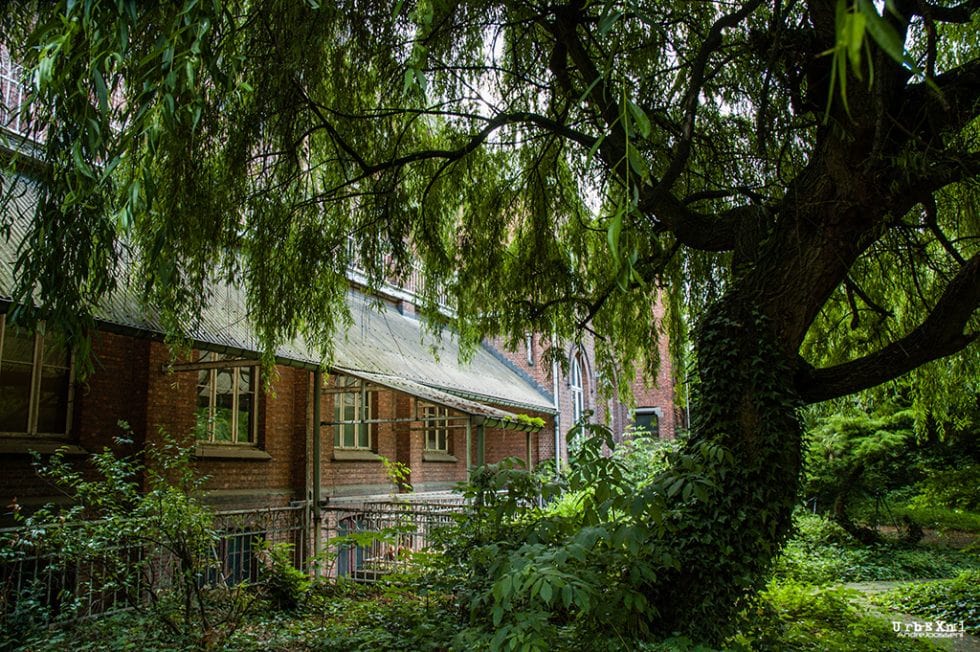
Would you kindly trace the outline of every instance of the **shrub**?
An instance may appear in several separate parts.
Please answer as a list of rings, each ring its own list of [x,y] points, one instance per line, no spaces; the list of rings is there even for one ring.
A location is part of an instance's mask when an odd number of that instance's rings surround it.
[[[968,512],[980,512],[980,492],[976,491],[980,484],[980,463],[970,463],[957,468],[934,471],[918,484],[920,495],[913,499],[912,505],[916,507],[931,508],[944,508]]]
[[[836,414],[823,418],[808,432],[809,446],[806,459],[806,479],[805,494],[823,511],[830,512],[837,521],[852,531],[858,529],[852,524],[851,503],[864,496],[879,496],[894,488],[909,484],[918,479],[921,471],[916,463],[909,463],[916,444],[913,429],[914,416],[910,410],[897,410],[892,406],[888,406],[883,414]]]
[[[293,544],[280,542],[266,545],[263,551],[267,563],[260,567],[260,581],[263,586],[263,592],[270,602],[272,607],[281,611],[297,609],[311,585],[307,572],[296,568],[292,562]]]

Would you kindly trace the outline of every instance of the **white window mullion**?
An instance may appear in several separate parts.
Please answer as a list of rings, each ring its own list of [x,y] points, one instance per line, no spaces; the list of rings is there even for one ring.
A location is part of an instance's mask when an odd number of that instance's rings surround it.
[[[31,372],[31,376],[30,395],[28,407],[28,433],[34,436],[37,432],[37,426],[39,405],[41,374],[41,365],[43,350],[43,336],[39,333],[35,333],[34,338],[33,358]]]
[[[232,376],[231,393],[232,393],[230,426],[231,430],[231,439],[232,443],[238,443],[238,430],[237,426],[238,412],[238,383],[240,374],[238,369],[233,367],[231,371]]]
[[[215,442],[216,403],[217,387],[217,368],[209,370],[209,384],[208,439],[209,442]]]

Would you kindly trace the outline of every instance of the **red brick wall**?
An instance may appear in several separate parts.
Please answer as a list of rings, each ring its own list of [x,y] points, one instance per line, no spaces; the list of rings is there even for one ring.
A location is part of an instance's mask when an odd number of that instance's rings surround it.
[[[668,349],[668,339],[664,335],[658,342],[661,363],[657,377],[648,382],[638,374],[630,383],[636,407],[653,407],[661,409],[660,436],[666,438],[673,438],[679,421],[675,410],[671,362]],[[632,407],[616,398],[604,399],[597,391],[594,338],[586,333],[579,353],[583,362],[584,409],[594,412],[594,421],[607,424],[617,438],[621,438],[623,433],[632,422]],[[552,365],[545,362],[543,355],[547,343],[542,335],[534,335],[531,345],[532,363],[528,363],[527,344],[521,341],[513,352],[505,348],[500,338],[489,343],[519,369],[533,378],[539,385],[550,393],[554,391],[552,376]],[[559,420],[563,456],[567,455],[565,448],[565,438],[572,425],[573,410],[568,374],[559,368],[558,396],[559,408]],[[663,306],[658,302],[653,309],[653,319],[660,321],[663,317]],[[563,352],[570,358],[576,351],[567,345]],[[553,434],[546,450],[554,452]]]
[[[146,381],[149,342],[101,332],[97,332],[92,339],[94,372],[84,381],[75,383],[74,388],[70,433],[66,443],[75,444],[90,452],[98,452],[107,447],[125,454],[131,454],[140,448],[145,434],[146,396],[141,390]],[[32,464],[32,457],[25,452],[6,452],[0,455],[0,522],[9,521],[10,506],[16,497],[17,503],[28,509],[53,501],[63,500],[61,492],[48,481],[39,477]],[[116,444],[115,437],[129,435],[117,424],[122,419],[131,425],[133,443],[121,446]],[[87,469],[89,478],[96,477],[84,455],[72,456],[68,458],[78,461],[81,468]]]
[[[322,426],[321,431],[322,452],[321,457],[321,490],[324,497],[333,495],[342,496],[360,494],[373,494],[397,491],[396,487],[391,483],[382,463],[377,460],[357,461],[334,459],[334,426]],[[388,423],[372,424],[372,452],[393,461],[399,460],[398,434],[402,431],[402,424]],[[394,392],[379,390],[373,394],[372,419],[397,419],[399,401]],[[335,417],[333,395],[324,392],[321,402],[322,419],[330,423]],[[332,385],[332,380],[327,383]]]
[[[121,418],[130,424],[134,443],[120,452],[133,453],[146,442],[159,443],[163,431],[186,445],[193,444],[196,371],[165,371],[172,358],[166,346],[159,342],[101,332],[93,338],[94,373],[76,387],[72,421],[73,440],[91,452],[113,445],[113,437],[124,433],[117,424]],[[234,459],[196,458],[193,463],[196,471],[207,477],[208,501],[220,508],[231,509],[283,504],[290,500],[303,499],[311,471],[307,459],[312,446],[312,373],[279,365],[268,393],[260,392],[258,399],[258,448],[268,453],[270,459]],[[420,422],[375,424],[373,436],[374,448],[379,455],[405,463],[411,470],[410,482],[417,491],[448,488],[466,478],[465,428],[450,429],[450,453],[457,459],[453,462],[424,461],[424,431]],[[322,477],[323,496],[395,491],[380,461],[341,461],[333,459],[333,427],[322,427]],[[27,505],[47,502],[55,493],[53,487],[36,477],[27,454],[0,454],[0,511],[15,498]],[[525,433],[487,429],[485,436],[485,461],[492,463],[509,456],[527,457]],[[391,391],[378,391],[374,408],[375,418],[410,419],[415,413],[414,398]],[[554,455],[553,420],[545,414],[546,428],[531,435],[532,464]],[[332,396],[323,395],[321,416],[326,422],[333,419]],[[471,461],[477,463],[477,432],[473,428]]]
[[[198,458],[194,461],[195,471],[208,478],[204,486],[209,502],[220,508],[235,509],[287,504],[291,500],[302,499],[305,476],[305,420],[309,371],[277,365],[267,391],[258,392],[258,435],[257,448],[267,453],[272,459]],[[154,342],[151,346],[147,391],[148,405],[147,431],[150,442],[160,442],[162,431],[188,445],[194,444],[194,435],[197,371],[165,372],[163,368],[170,360],[169,350],[162,344]]]

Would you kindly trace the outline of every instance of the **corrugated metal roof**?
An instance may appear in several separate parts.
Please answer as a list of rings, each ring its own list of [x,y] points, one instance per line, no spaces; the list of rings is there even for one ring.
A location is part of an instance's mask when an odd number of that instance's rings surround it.
[[[422,387],[464,396],[468,399],[541,412],[554,413],[552,401],[544,391],[499,360],[483,346],[477,347],[467,363],[461,362],[460,347],[455,335],[447,329],[437,334],[425,333],[417,319],[400,314],[393,306],[378,303],[353,290],[347,297],[354,324],[344,335],[339,333],[330,367],[354,374],[372,374],[402,383],[408,393],[419,395]],[[194,343],[204,348],[255,356],[261,349],[248,317],[244,294],[239,288],[226,284],[212,286],[212,300],[188,333]],[[125,277],[97,312],[97,319],[108,327],[156,336],[166,332],[157,312],[140,301],[138,289]],[[11,221],[10,239],[0,242],[0,299],[10,301],[14,284],[14,269],[17,248],[26,236],[37,193],[32,182],[21,179],[16,182],[21,191],[13,199],[9,210],[17,213]],[[280,346],[276,352],[277,359],[284,363],[313,368],[321,365],[321,358],[301,337]]]
[[[487,425],[517,430],[538,430],[542,428],[521,420],[515,414],[470,400],[397,376],[364,372],[358,372],[337,368],[336,372],[349,375],[377,385],[412,395],[424,401],[446,407],[461,413],[480,418]]]

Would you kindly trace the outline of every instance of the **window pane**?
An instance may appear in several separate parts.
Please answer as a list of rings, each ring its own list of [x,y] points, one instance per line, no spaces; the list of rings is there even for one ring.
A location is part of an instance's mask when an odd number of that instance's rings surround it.
[[[50,335],[45,335],[43,339],[42,360],[42,365],[69,368],[69,356],[63,345],[57,341],[57,339]]]
[[[4,336],[2,357],[3,361],[18,362],[32,364],[34,357],[34,350],[35,338],[33,334],[29,334],[21,329],[9,327],[4,329]]]
[[[369,424],[358,424],[358,432],[359,436],[358,443],[358,447],[363,448],[370,448],[370,428]]]
[[[237,441],[241,443],[252,443],[253,426],[252,419],[254,397],[250,394],[239,395],[237,422]]]
[[[67,430],[68,397],[69,381],[69,370],[64,367],[42,366],[37,418],[37,432],[47,434],[66,434]]]
[[[233,402],[234,397],[232,393],[234,368],[216,369],[215,378],[215,401],[213,431],[213,440],[217,442],[232,442],[232,424]]]
[[[253,367],[243,367],[238,369],[239,376],[238,385],[237,441],[241,443],[253,443],[253,420],[255,401],[252,379]]]
[[[0,365],[0,432],[13,432],[26,433],[28,426],[28,418],[31,384],[32,364],[13,363],[5,360]]]
[[[658,415],[654,412],[645,412],[643,413],[636,413],[634,421],[634,427],[637,431],[641,431],[652,436],[659,436],[659,420]]]
[[[195,411],[195,435],[198,440],[209,440],[210,424],[210,378],[211,374],[210,370],[199,370],[198,374],[196,408]]]
[[[238,388],[240,393],[252,393],[252,382],[253,368],[249,367],[238,367],[239,377],[239,386]]]

